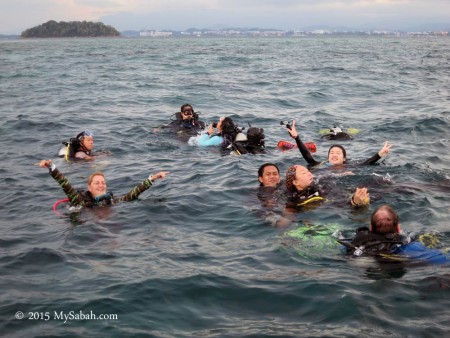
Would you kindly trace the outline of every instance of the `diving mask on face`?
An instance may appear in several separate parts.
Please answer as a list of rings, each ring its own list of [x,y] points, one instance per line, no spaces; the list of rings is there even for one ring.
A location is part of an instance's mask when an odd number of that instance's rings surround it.
[[[88,131],[84,131],[80,133],[79,133],[76,138],[80,141],[84,139],[86,137],[94,137],[94,134],[92,132]]]

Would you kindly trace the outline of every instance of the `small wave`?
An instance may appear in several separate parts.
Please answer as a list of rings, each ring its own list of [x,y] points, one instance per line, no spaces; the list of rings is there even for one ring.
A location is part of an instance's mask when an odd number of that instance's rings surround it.
[[[36,272],[39,271],[44,271],[45,267],[51,266],[56,264],[57,265],[65,261],[64,257],[59,253],[51,249],[45,248],[33,248],[24,253],[18,254],[14,256],[5,256],[0,259],[0,262],[2,266],[2,269],[13,271],[17,269],[22,270],[28,270]]]

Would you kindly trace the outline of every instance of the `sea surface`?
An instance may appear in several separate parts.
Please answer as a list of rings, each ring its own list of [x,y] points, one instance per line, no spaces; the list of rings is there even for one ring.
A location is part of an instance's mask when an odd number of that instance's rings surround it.
[[[369,223],[370,214],[381,204],[390,204],[398,211],[402,228],[410,233],[433,233],[436,248],[446,251],[450,246],[449,216],[450,212],[450,38],[363,37],[280,38],[52,39],[0,41],[0,288],[0,337],[444,337],[450,334],[450,273],[448,265],[379,264],[370,260],[345,257],[336,244],[318,245],[317,239],[304,240],[287,238],[286,231],[314,225],[340,230],[344,236]],[[352,141],[345,141],[348,157],[362,160],[375,154],[386,140],[393,144],[391,153],[376,165],[356,168],[350,177],[321,169],[313,171],[317,177],[333,176],[337,185],[349,193],[357,186],[368,186],[373,200],[368,208],[356,210],[326,203],[297,214],[296,221],[286,228],[273,227],[272,216],[283,212],[283,206],[269,211],[257,200],[257,170],[263,162],[278,163],[283,176],[290,164],[306,164],[297,150],[279,151],[276,142],[290,138],[280,122],[294,119],[303,140],[317,143],[316,159],[325,159],[331,142],[320,140],[320,131],[336,125],[359,130]],[[266,154],[240,156],[224,154],[218,149],[191,146],[163,127],[184,103],[191,103],[207,124],[228,115],[242,127],[254,126],[265,128]],[[134,201],[100,209],[71,212],[61,204],[54,213],[51,206],[66,195],[46,170],[35,165],[42,159],[51,159],[76,187],[85,189],[88,175],[102,170],[114,195],[124,194],[150,174],[163,170],[171,173]],[[95,151],[107,153],[88,163],[69,163],[56,156],[62,143],[85,129],[95,134]]]

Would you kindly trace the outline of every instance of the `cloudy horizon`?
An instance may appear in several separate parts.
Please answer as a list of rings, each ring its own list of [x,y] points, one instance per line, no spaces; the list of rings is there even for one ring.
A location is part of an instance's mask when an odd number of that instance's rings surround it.
[[[195,27],[200,29],[220,26],[245,28],[254,27],[269,29],[273,28],[287,30],[302,30],[308,27],[334,28],[338,27],[361,30],[385,29],[390,30],[433,30],[450,29],[450,0],[430,0],[426,2],[418,0],[183,0],[168,0],[163,2],[154,0],[16,0],[9,3],[0,5],[0,34],[19,34],[26,29],[42,24],[50,20],[61,21],[92,21],[101,22],[115,27],[118,31],[151,29],[160,30],[168,29],[180,31]]]

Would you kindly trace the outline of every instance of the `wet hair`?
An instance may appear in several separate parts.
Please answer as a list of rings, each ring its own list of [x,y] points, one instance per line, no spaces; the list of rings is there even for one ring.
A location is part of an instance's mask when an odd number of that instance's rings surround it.
[[[222,145],[223,148],[227,148],[230,144],[234,144],[236,136],[239,132],[239,131],[230,117],[224,117],[221,123],[221,131],[220,133],[224,140],[224,141]]]
[[[296,192],[297,190],[298,189],[294,186],[293,182],[296,178],[296,173],[297,165],[292,165],[294,166],[289,167],[287,171],[286,172],[285,185],[288,191],[292,192]]]
[[[188,107],[192,109],[192,114],[193,114],[195,113],[194,108],[195,107],[193,107],[188,103],[186,103],[182,105],[180,109],[180,112],[183,112],[184,109]]]
[[[92,137],[94,136],[92,132],[88,131],[84,131],[80,133],[76,136],[76,138],[77,140],[81,141],[85,138],[83,137],[90,137],[88,136]]]
[[[265,168],[269,166],[271,166],[275,167],[279,175],[280,171],[277,165],[272,163],[266,163],[262,165],[261,165],[258,170],[258,178],[263,176]]]
[[[89,186],[92,182],[95,176],[101,176],[105,179],[105,183],[106,181],[105,175],[101,172],[96,172],[94,173],[89,176],[87,182]]]
[[[344,147],[338,144],[334,144],[336,145],[332,145],[329,149],[327,158],[328,158],[330,153],[333,148],[338,148],[342,150],[344,159],[344,163],[345,163],[347,158],[346,153],[346,151]]]
[[[230,117],[225,117],[222,121],[221,126],[223,136],[224,135],[228,134],[232,134],[236,133],[237,134],[236,128],[234,123]]]
[[[185,103],[187,104],[183,104],[180,109],[180,112],[183,112],[184,109],[188,107],[191,108],[193,114],[194,113],[195,113],[194,109],[191,104]]]
[[[373,212],[371,216],[371,232],[381,234],[396,233],[398,228],[399,220],[398,215],[393,208],[388,205],[382,205]],[[384,218],[379,218],[378,214],[382,209],[388,213],[388,217]]]
[[[71,138],[70,140],[71,148],[71,155],[68,157],[74,157],[75,153],[79,151],[82,151],[90,155],[90,151],[88,151],[85,147],[83,143],[84,138],[87,137],[94,137],[93,133],[89,131],[81,131],[75,138]]]

